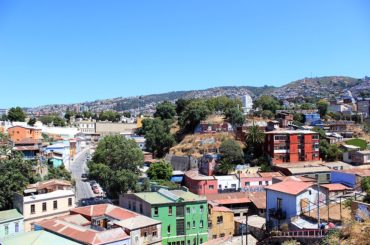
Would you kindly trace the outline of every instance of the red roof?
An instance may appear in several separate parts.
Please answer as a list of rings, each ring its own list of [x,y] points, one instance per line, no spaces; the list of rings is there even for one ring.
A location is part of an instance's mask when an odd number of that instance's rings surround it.
[[[320,186],[325,188],[329,190],[330,191],[339,191],[350,190],[352,189],[342,184],[336,183],[334,184],[324,184],[320,185]]]
[[[250,192],[248,197],[255,206],[259,209],[266,209],[266,192]]]
[[[47,230],[61,235],[82,243],[92,245],[97,245],[116,242],[117,241],[121,241],[129,238],[129,235],[121,228],[116,228],[108,230],[103,231],[99,231],[91,229],[87,226],[82,226],[74,224],[75,223],[66,222],[64,218],[56,218],[52,219],[46,220],[36,223],[40,226]]]
[[[70,213],[80,214],[86,217],[93,217],[106,215],[119,220],[130,218],[138,216],[139,215],[135,213],[130,211],[110,204],[101,204],[97,205],[94,205],[76,208],[72,209]]]
[[[278,177],[274,177],[274,179],[281,181],[279,182],[293,181],[310,182],[315,182],[315,179],[302,176],[282,176]]]
[[[296,195],[302,192],[313,185],[313,183],[311,182],[291,181],[284,181],[286,182],[281,182],[268,186],[265,187],[265,189],[270,190],[276,191],[292,195]]]
[[[236,192],[232,193],[226,193],[210,194],[206,195],[206,197],[208,201],[212,201],[219,204],[223,205],[232,204],[247,203],[251,202],[249,198],[248,199],[248,194],[244,192]]]

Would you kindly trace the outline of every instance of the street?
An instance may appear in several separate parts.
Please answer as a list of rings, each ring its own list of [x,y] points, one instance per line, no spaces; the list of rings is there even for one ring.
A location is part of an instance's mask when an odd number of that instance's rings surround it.
[[[95,197],[89,183],[81,180],[81,176],[84,172],[85,174],[85,169],[87,168],[86,163],[86,155],[89,151],[89,149],[85,149],[79,154],[78,154],[76,158],[71,164],[70,171],[71,169],[72,178],[75,179],[76,183],[76,202],[79,202],[81,199]]]

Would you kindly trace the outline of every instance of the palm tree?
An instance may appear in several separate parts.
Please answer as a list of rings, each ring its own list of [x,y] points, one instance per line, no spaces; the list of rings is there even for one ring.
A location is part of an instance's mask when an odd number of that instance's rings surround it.
[[[248,153],[249,151],[252,156],[252,158],[254,157],[258,157],[262,155],[262,146],[265,140],[265,135],[263,131],[258,127],[259,126],[254,124],[249,128],[248,133],[246,139],[247,151]]]

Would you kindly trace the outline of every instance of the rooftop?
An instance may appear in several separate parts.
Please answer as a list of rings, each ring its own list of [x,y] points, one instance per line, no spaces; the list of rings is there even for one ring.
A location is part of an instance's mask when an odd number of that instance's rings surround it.
[[[57,190],[52,192],[41,194],[33,195],[29,196],[25,196],[23,197],[24,203],[47,199],[52,198],[56,198],[70,196],[74,196],[74,192],[71,190]]]
[[[40,230],[38,231],[34,231],[17,234],[16,235],[4,238],[1,240],[2,244],[7,245],[51,245],[49,244],[58,245],[76,245],[81,244],[67,239],[61,236],[59,236],[44,230]]]
[[[113,223],[124,228],[131,230],[139,229],[140,228],[154,225],[159,224],[162,222],[142,215],[138,215],[138,216],[130,218],[124,220],[116,221]]]
[[[19,219],[23,219],[22,213],[21,215],[16,209],[12,209],[10,210],[0,211],[0,223],[2,223],[13,220]]]
[[[245,192],[233,192],[231,193],[226,193],[210,194],[206,195],[207,200],[221,205],[230,204],[249,203],[252,201],[248,198],[248,194]]]
[[[60,185],[71,187],[72,186],[70,181],[63,180],[57,179],[51,179],[49,180],[38,182],[34,184],[29,184],[27,187],[27,189],[34,189],[32,188],[40,189],[44,189],[50,187],[52,187],[57,185],[61,186]]]
[[[258,174],[262,177],[270,178],[275,177],[283,176],[283,174],[279,172],[259,172]]]
[[[212,180],[216,179],[212,176],[207,176],[200,173],[199,172],[197,169],[192,169],[194,170],[190,170],[186,172],[185,171],[185,176],[186,176],[191,179],[196,180]]]
[[[325,166],[313,166],[309,167],[294,167],[288,168],[289,172],[294,175],[295,174],[312,173],[326,172],[330,172],[330,168],[329,168]]]
[[[336,183],[332,183],[334,184],[323,184],[319,186],[327,189],[330,191],[339,191],[350,190],[352,189],[342,184]]]
[[[296,195],[302,192],[313,185],[313,183],[311,182],[291,181],[284,181],[286,182],[281,182],[268,186],[265,187],[266,190],[269,190],[276,191],[292,195]]]
[[[279,182],[294,181],[311,182],[315,182],[316,180],[314,179],[302,176],[281,176],[279,177],[274,177],[275,180],[279,180]]]
[[[86,217],[88,217],[105,216],[103,215],[109,216],[115,219],[120,220],[126,219],[138,216],[139,215],[135,213],[123,208],[109,204],[97,204],[99,205],[94,205],[75,208],[71,210],[71,214],[80,214]]]
[[[318,133],[313,131],[307,130],[275,130],[273,131],[265,132],[265,134],[318,134]]]
[[[177,202],[186,202],[199,201],[203,201],[207,200],[203,197],[197,195],[187,191],[179,190],[169,190],[161,189],[156,192],[144,192],[136,193],[132,194],[135,195],[141,199],[151,204],[163,204]]]
[[[249,194],[248,196],[252,203],[259,209],[266,209],[266,193],[265,191],[263,192],[249,192]]]

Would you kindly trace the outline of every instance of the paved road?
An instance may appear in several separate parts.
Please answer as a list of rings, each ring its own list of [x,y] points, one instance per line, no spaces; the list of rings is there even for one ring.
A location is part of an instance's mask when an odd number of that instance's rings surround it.
[[[89,183],[88,182],[84,182],[81,180],[81,176],[84,172],[85,174],[85,169],[87,169],[86,162],[86,154],[89,150],[90,149],[85,149],[85,150],[81,152],[71,164],[71,168],[70,166],[72,176],[76,181],[76,200],[78,203],[81,199],[86,198],[94,197],[95,196],[92,191]]]

